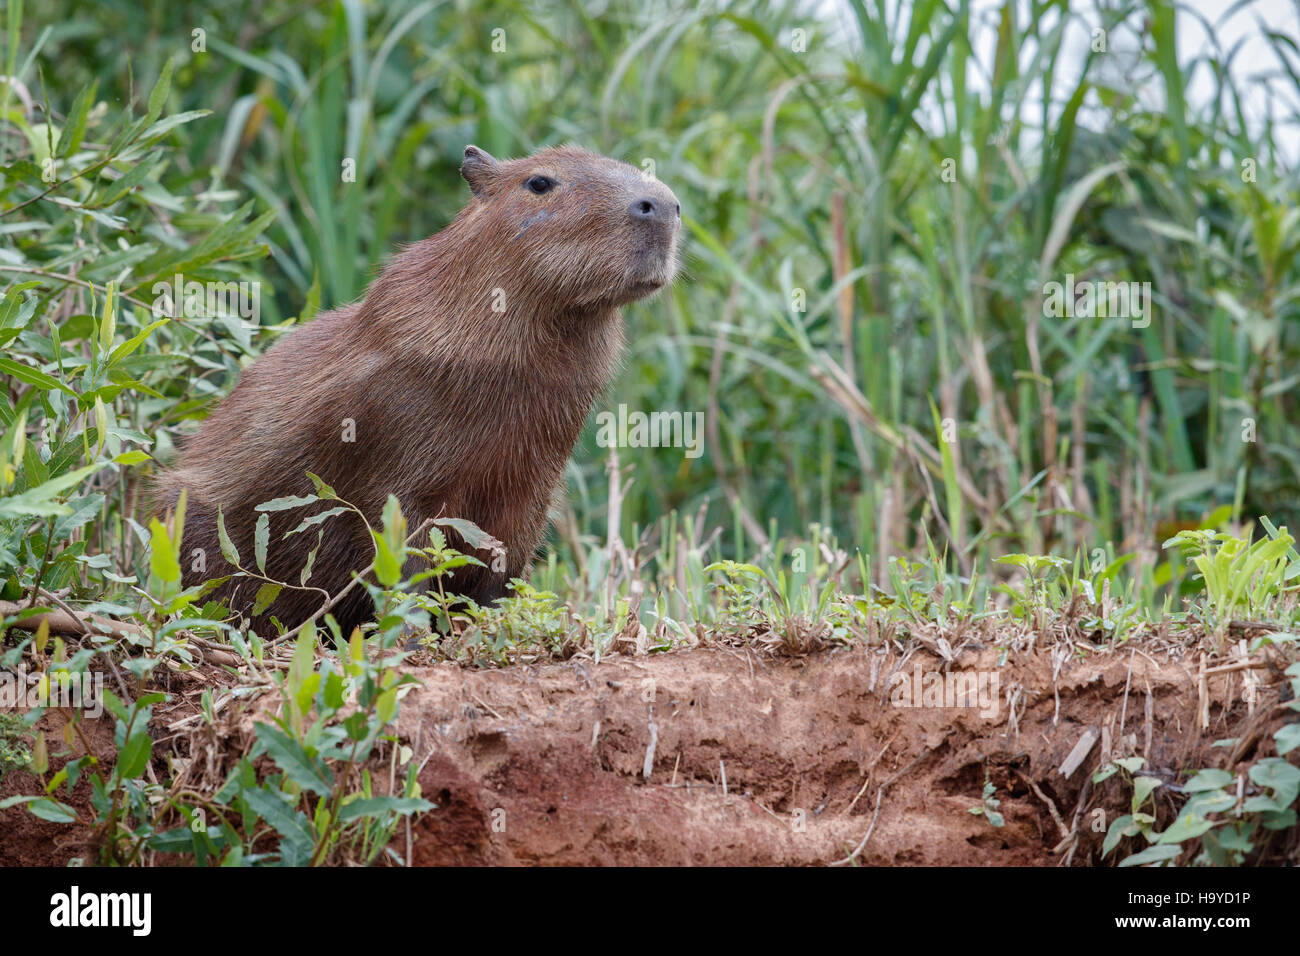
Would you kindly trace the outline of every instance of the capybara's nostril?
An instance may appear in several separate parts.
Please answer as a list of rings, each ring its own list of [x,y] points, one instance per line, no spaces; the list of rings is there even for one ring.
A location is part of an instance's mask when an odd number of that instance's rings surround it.
[[[652,220],[656,218],[659,210],[659,204],[654,200],[648,197],[639,199],[633,202],[630,207],[630,212],[633,218],[648,220]]]
[[[680,218],[680,212],[681,208],[679,203],[675,203],[674,206],[675,213],[678,218]]]

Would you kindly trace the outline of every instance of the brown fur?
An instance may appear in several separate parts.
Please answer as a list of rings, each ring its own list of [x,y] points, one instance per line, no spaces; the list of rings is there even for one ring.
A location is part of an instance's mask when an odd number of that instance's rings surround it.
[[[611,377],[622,343],[621,305],[650,294],[673,279],[680,210],[670,189],[624,164],[573,148],[548,149],[528,158],[501,162],[470,146],[461,169],[475,196],[442,232],[399,251],[359,302],[325,313],[285,337],[244,372],[240,383],[185,444],[174,469],[159,476],[159,504],[172,508],[181,489],[188,489],[182,555],[186,586],[232,572],[221,555],[215,527],[218,505],[245,567],[253,567],[255,505],[284,495],[312,493],[309,470],[330,484],[377,528],[385,496],[395,493],[412,528],[433,515],[468,518],[506,544],[505,571],[471,568],[457,570],[453,589],[483,604],[504,594],[507,579],[523,574],[544,531],[549,506],[592,402]],[[349,515],[328,519],[309,584],[335,594],[372,560],[373,547],[359,518]],[[267,574],[294,584],[316,539],[316,527],[282,541],[284,533],[324,505],[272,514]],[[284,589],[268,612],[290,627],[302,622],[322,604],[320,592]],[[359,587],[333,611],[346,632],[374,612],[368,596]],[[215,594],[248,615],[259,581],[235,577]],[[559,183],[539,196],[523,184],[540,173]],[[204,550],[206,573],[190,571],[194,548]],[[355,421],[355,442],[343,442],[345,418]]]

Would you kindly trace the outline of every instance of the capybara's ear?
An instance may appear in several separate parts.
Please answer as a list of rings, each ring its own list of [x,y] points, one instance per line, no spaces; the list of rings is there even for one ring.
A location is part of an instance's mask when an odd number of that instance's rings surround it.
[[[467,182],[475,195],[479,194],[484,190],[492,175],[499,165],[498,161],[485,151],[473,145],[467,145],[464,152],[464,157],[460,170],[463,177]]]

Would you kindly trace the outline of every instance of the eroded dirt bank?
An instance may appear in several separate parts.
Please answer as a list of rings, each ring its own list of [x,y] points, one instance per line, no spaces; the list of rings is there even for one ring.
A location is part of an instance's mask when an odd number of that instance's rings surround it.
[[[1199,767],[1226,767],[1273,754],[1271,735],[1284,714],[1276,705],[1287,684],[1263,659],[1200,678],[1200,652],[1169,644],[1088,655],[1067,644],[1013,651],[932,642],[821,650],[797,657],[778,656],[746,646],[713,646],[655,654],[476,670],[449,664],[411,669],[421,682],[403,698],[397,733],[413,752],[424,794],[439,806],[399,828],[392,849],[416,865],[539,864],[822,865],[852,857],[857,864],[1082,865],[1097,864],[1109,820],[1128,811],[1130,791],[1120,774],[1094,787],[1091,773],[1115,757],[1138,755],[1169,785]],[[229,672],[209,665],[173,678],[172,699],[154,714],[155,764],[158,779],[168,779],[166,761],[189,761],[193,778],[214,789],[252,742],[252,718],[276,698],[233,704],[212,727],[196,716],[199,694],[235,681]],[[0,863],[63,865],[72,857],[94,860],[89,834],[12,808],[0,811]],[[921,696],[929,706],[898,707],[894,673],[911,682],[947,672],[983,680],[984,700],[965,708]],[[14,771],[0,785],[0,797],[39,789],[35,777]],[[988,780],[1004,826],[974,813]],[[1168,789],[1156,791],[1161,828],[1178,812]],[[87,720],[87,740],[111,740],[111,724]],[[51,741],[62,731],[55,714],[41,722]],[[1253,702],[1244,702],[1243,681],[1257,679]],[[389,751],[375,761],[387,779]],[[85,803],[84,782],[70,803]],[[1235,746],[1212,746],[1223,738],[1239,738]]]
[[[1240,699],[1240,674],[1207,679],[1211,727],[1200,732],[1198,676],[1189,663],[1156,660],[1143,653],[1120,653],[1091,661],[1057,661],[1044,649],[999,670],[995,649],[963,652],[949,670],[999,674],[997,714],[985,717],[976,709],[892,705],[890,672],[943,672],[943,658],[921,650],[906,659],[860,648],[791,659],[763,657],[746,649],[714,649],[473,673],[447,665],[418,672],[427,689],[413,690],[404,704],[400,728],[427,761],[419,778],[426,794],[441,806],[413,824],[413,859],[419,864],[823,864],[846,857],[871,833],[855,860],[867,864],[1052,864],[1067,855],[1075,865],[1096,860],[1108,820],[1128,802],[1118,778],[1092,788],[1091,772],[1113,757],[1137,754],[1169,782],[1184,768],[1224,760],[1209,745],[1250,719],[1244,704],[1225,713],[1222,701]],[[1006,823],[1000,829],[969,811],[980,804],[987,773]],[[1068,778],[1059,771],[1084,737],[1096,740]],[[653,741],[652,772],[643,774]]]

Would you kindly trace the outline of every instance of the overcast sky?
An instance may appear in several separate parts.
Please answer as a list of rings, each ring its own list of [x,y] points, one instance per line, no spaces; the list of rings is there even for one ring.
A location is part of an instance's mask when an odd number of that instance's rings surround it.
[[[1294,82],[1287,75],[1264,31],[1280,32],[1300,45],[1300,0],[1192,0],[1179,6],[1177,42],[1181,66],[1216,48],[1223,57],[1239,42],[1243,43],[1230,68],[1241,90],[1249,123],[1256,127],[1271,110],[1276,126],[1276,143],[1287,165],[1294,168],[1300,160],[1300,102]],[[1145,79],[1153,68],[1137,58],[1138,33],[1120,28],[1108,36],[1108,55],[1096,76],[1121,86],[1127,77],[1135,94],[1151,109],[1162,109],[1162,83]],[[1072,92],[1090,48],[1093,26],[1100,26],[1093,0],[1073,0],[1071,7],[1076,14],[1067,28],[1065,50],[1057,73],[1055,99],[1058,110]],[[973,89],[985,85],[996,47],[996,27],[1003,0],[972,0],[971,42],[983,69],[972,68],[968,82]],[[1184,94],[1190,110],[1203,107],[1214,94],[1215,83],[1208,67],[1201,66],[1196,69]],[[1041,124],[1041,104],[1035,99],[1023,105],[1020,118],[1032,127]],[[847,0],[833,0],[846,18],[846,27],[852,22]],[[1022,24],[1028,19],[1029,0],[1022,0],[1018,22]],[[1292,54],[1292,67],[1300,74],[1300,56]],[[908,0],[903,0],[903,18],[909,6]],[[845,35],[854,36],[857,30],[849,29]],[[883,0],[891,9],[895,0]],[[926,51],[917,53],[918,62]],[[1086,112],[1080,120],[1088,123]]]

